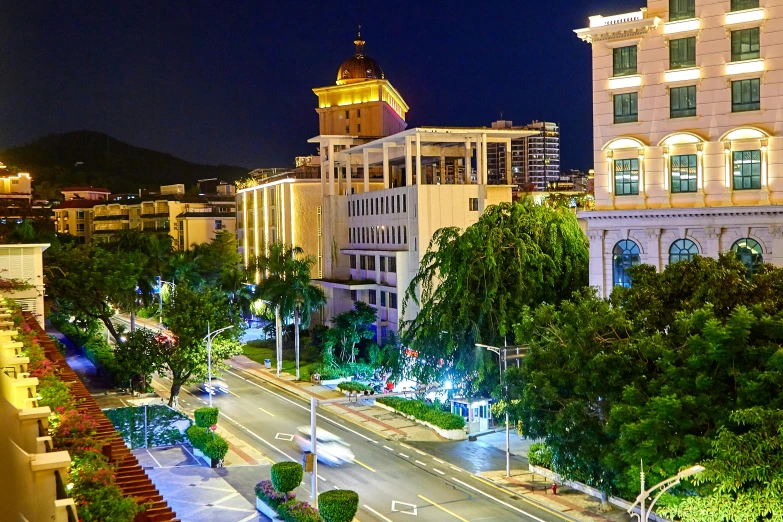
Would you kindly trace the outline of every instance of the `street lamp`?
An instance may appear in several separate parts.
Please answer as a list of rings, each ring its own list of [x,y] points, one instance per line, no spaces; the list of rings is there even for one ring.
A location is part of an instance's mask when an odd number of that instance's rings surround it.
[[[506,352],[510,349],[516,349],[517,355],[513,358],[519,358],[525,355],[524,354],[520,355],[520,349],[527,350],[528,346],[506,347],[508,346],[498,347],[476,343],[475,346],[480,348],[484,348],[498,355],[499,360],[500,381],[502,385],[502,380],[504,364],[507,370],[508,353]],[[506,447],[506,477],[510,477],[510,433],[508,409],[510,402],[507,402],[505,415]],[[506,385],[506,400],[509,401],[508,396],[508,391]]]
[[[209,397],[209,407],[212,407],[212,398],[213,392],[211,378],[211,349],[212,339],[220,333],[233,327],[233,325],[228,326],[212,332],[210,332],[210,326],[208,321],[208,333],[204,338],[207,342],[208,366],[208,385],[207,389]]]
[[[165,281],[158,277],[155,278],[158,282],[159,309],[159,322],[162,326],[163,313],[162,302],[162,285],[165,284],[171,285],[172,289],[176,291],[176,284],[172,282]]]
[[[639,522],[648,522],[650,514],[655,504],[664,493],[671,488],[679,484],[682,479],[702,472],[706,469],[700,465],[693,466],[680,472],[676,475],[660,482],[648,490],[645,490],[645,475],[643,469],[643,460],[640,467],[641,492],[637,497],[635,503],[626,511],[631,515],[636,517]],[[646,506],[647,499],[658,489],[661,489],[654,498],[650,505]],[[640,513],[634,513],[632,512],[637,505],[640,505]]]

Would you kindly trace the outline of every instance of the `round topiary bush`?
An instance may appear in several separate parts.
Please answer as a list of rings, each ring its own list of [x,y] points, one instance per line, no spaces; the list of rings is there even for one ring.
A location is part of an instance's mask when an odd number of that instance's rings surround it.
[[[220,435],[214,434],[207,443],[203,451],[208,458],[219,460],[223,459],[227,453],[229,448],[228,442],[222,437]]]
[[[303,469],[301,465],[295,462],[281,462],[274,464],[271,468],[271,481],[276,491],[284,494],[286,499],[288,494],[301,484],[303,473]]]
[[[208,428],[215,424],[218,422],[219,412],[218,408],[214,407],[211,408],[207,407],[195,409],[194,413],[196,425],[203,428]]]
[[[331,490],[320,494],[318,497],[318,507],[319,513],[325,522],[351,522],[358,511],[359,497],[356,492],[349,490]]]

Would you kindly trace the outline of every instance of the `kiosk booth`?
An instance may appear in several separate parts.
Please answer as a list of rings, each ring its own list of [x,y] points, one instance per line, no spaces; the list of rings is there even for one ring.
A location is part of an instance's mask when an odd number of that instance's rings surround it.
[[[451,411],[455,414],[460,415],[465,419],[468,435],[485,432],[494,427],[490,407],[493,400],[488,398],[455,398],[451,400]]]

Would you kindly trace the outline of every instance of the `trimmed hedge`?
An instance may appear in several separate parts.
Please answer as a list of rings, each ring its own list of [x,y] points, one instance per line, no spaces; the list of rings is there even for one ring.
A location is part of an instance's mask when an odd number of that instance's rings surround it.
[[[274,464],[271,468],[271,480],[275,490],[286,495],[300,485],[303,475],[303,468],[299,463],[286,461]]]
[[[351,392],[362,393],[366,391],[373,391],[371,387],[357,382],[349,382],[343,382],[337,385],[337,389],[338,389],[344,392]]]
[[[383,404],[402,413],[413,417],[418,420],[425,421],[438,427],[445,430],[450,430],[461,429],[465,427],[465,421],[462,416],[452,413],[443,411],[438,407],[416,399],[411,400],[399,397],[377,397],[376,402]]]
[[[551,448],[542,443],[533,443],[528,450],[528,460],[529,464],[549,469],[552,470],[553,460],[553,454]]]
[[[186,431],[186,435],[190,443],[193,447],[202,451],[206,446],[209,439],[209,434],[206,429],[200,427],[195,425],[191,425]]]
[[[228,452],[229,446],[227,441],[221,436],[213,433],[211,439],[207,442],[205,447],[202,451],[208,458],[222,460]]]
[[[196,425],[203,428],[208,428],[218,423],[219,413],[219,409],[216,407],[205,407],[194,410],[194,412]]]
[[[356,492],[349,490],[331,490],[320,494],[318,497],[318,507],[319,513],[325,522],[351,522],[356,514],[359,502],[359,497]]]

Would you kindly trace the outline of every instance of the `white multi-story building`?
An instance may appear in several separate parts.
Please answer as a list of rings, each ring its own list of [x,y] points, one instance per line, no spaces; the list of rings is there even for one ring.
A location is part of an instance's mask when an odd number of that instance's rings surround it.
[[[783,107],[783,0],[649,0],[646,9],[613,16],[591,16],[587,28],[576,30],[577,36],[592,45],[595,184],[595,211],[581,213],[590,239],[590,283],[607,296],[615,285],[630,285],[627,268],[639,263],[651,264],[661,271],[667,264],[698,255],[716,257],[720,252],[733,251],[752,269],[760,261],[783,265],[783,143],[780,113]]]

